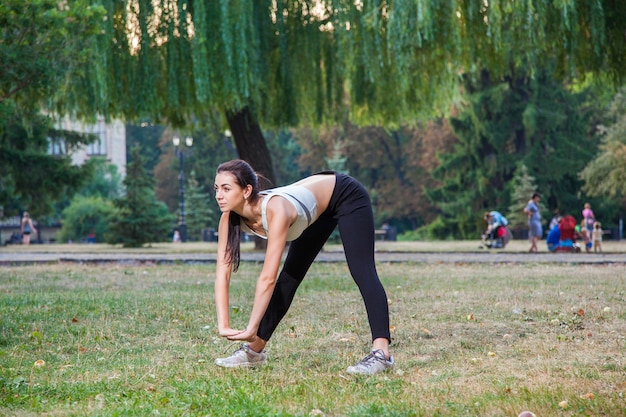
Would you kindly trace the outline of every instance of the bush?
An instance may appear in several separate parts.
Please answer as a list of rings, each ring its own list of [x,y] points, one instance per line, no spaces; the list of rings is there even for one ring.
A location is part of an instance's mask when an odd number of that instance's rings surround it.
[[[94,234],[96,239],[102,241],[108,225],[107,219],[114,209],[111,202],[98,196],[87,197],[81,196],[76,196],[72,201],[68,207],[63,210],[62,215],[62,228],[57,234],[57,240],[61,242],[76,241],[86,238],[91,234]]]

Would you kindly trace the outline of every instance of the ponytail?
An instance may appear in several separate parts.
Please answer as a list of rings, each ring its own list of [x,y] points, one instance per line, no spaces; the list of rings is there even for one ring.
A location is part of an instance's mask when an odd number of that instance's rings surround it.
[[[238,185],[242,188],[252,185],[252,191],[249,197],[250,202],[253,203],[259,198],[259,177],[249,164],[245,161],[237,159],[222,163],[218,167],[216,173],[220,173],[227,172],[233,175]],[[230,210],[228,224],[228,233],[226,247],[226,260],[232,266],[234,271],[238,269],[240,262],[241,223],[240,215]]]

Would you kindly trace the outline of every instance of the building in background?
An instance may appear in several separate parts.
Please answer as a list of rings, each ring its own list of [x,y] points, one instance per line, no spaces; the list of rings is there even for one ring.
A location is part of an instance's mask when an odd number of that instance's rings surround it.
[[[99,117],[95,124],[88,124],[80,121],[64,118],[57,127],[64,130],[95,134],[99,138],[95,142],[79,149],[70,155],[74,164],[79,165],[83,163],[93,156],[101,156],[111,163],[116,165],[120,175],[124,178],[126,171],[126,131],[125,124],[120,120],[114,120],[107,123],[103,117]],[[55,142],[50,142],[50,154],[65,154],[66,150],[64,144]]]

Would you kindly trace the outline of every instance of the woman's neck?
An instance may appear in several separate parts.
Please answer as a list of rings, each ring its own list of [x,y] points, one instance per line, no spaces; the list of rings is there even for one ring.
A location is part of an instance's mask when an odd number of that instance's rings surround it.
[[[245,202],[241,213],[238,213],[249,228],[254,231],[257,232],[263,229],[262,222],[262,209],[261,205],[263,200],[263,197],[257,198],[255,202]]]

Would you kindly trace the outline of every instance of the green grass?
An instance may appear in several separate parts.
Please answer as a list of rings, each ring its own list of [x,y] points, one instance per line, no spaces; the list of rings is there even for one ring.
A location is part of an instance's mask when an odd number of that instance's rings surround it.
[[[213,359],[228,355],[236,345],[217,337],[213,296],[214,265],[95,265],[57,264],[0,268],[0,415],[21,416],[381,416],[515,416],[525,409],[539,416],[626,415],[626,274],[623,265],[525,265],[379,264],[379,271],[389,295],[393,341],[392,350],[398,366],[392,372],[367,378],[349,376],[344,369],[360,359],[369,350],[369,330],[362,302],[345,264],[315,263],[300,289],[290,311],[268,346],[270,362],[261,369],[229,370],[216,367]],[[259,264],[244,263],[231,282],[232,326],[243,327],[248,319]]]

